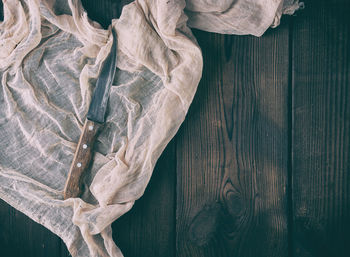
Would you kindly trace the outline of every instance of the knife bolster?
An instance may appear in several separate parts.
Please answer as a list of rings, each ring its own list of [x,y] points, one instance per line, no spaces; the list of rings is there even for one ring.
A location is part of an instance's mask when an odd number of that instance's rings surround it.
[[[86,119],[85,123],[83,127],[83,131],[80,137],[73,160],[70,168],[64,189],[64,194],[63,192],[64,199],[72,198],[80,196],[81,191],[81,177],[83,173],[89,166],[91,159],[92,155],[92,151],[96,135],[100,126],[100,124],[87,119]]]

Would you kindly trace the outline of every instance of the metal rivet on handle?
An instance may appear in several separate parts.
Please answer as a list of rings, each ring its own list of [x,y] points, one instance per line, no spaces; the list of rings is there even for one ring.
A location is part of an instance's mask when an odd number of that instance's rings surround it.
[[[85,144],[83,144],[83,149],[87,149],[87,145]]]
[[[77,163],[77,167],[81,167],[83,165],[81,163]]]
[[[90,124],[88,128],[91,132],[92,131],[94,127],[91,125]]]

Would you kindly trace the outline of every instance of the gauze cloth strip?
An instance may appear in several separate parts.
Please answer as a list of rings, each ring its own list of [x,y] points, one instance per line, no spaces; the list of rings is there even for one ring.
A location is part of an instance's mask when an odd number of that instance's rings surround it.
[[[217,1],[139,0],[131,3],[123,8],[120,18],[114,19],[108,30],[104,30],[95,21],[90,21],[79,0],[8,0],[4,3],[4,20],[0,24],[0,197],[5,201],[61,237],[72,255],[78,257],[123,257],[122,253],[112,239],[111,223],[130,209],[146,188],[157,160],[167,144],[175,134],[184,119],[201,77],[203,64],[201,51],[188,26],[223,33],[250,34],[260,36],[268,27],[277,25],[283,12],[293,13],[299,6],[297,2],[289,0],[253,0],[222,1],[218,7]],[[83,178],[84,189],[81,198],[63,200],[63,189],[87,112],[96,81],[103,62],[110,51],[112,43],[111,28],[118,33],[117,70],[109,98],[106,121],[96,141],[92,166]]]

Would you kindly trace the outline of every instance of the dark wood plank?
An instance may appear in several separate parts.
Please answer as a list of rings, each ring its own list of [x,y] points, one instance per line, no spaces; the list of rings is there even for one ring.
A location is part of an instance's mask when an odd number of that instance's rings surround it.
[[[149,184],[143,196],[137,201],[132,209],[113,224],[113,238],[123,253],[127,257],[154,257],[158,256],[175,257],[175,181],[176,177],[175,144],[174,139],[167,147],[158,161]]]
[[[49,256],[52,257],[62,257],[59,250],[61,246],[61,239],[44,227],[30,219],[22,213],[7,205],[4,201],[0,200],[0,257],[45,257]]]
[[[199,32],[195,34],[203,51],[204,61],[203,77],[187,118],[177,138],[177,257],[223,257],[232,256],[239,257],[288,256],[287,206],[288,144],[288,54],[289,33],[288,24],[284,23],[280,28],[268,31],[261,39],[250,36],[228,36]]]
[[[127,4],[132,2],[134,0],[105,0],[101,1],[89,0],[83,0],[81,1],[83,6],[87,12],[90,19],[99,23],[102,27],[106,29],[111,23],[112,19],[117,18],[120,16],[123,6]]]
[[[0,21],[3,21],[4,17],[3,10],[3,5],[2,0],[0,0]]]
[[[349,88],[350,76],[350,43],[349,39],[350,23],[350,2],[345,0],[341,1],[315,1],[307,1],[305,10],[299,13],[294,22],[293,37],[293,113],[294,117],[293,128],[293,183],[295,256],[302,257],[344,257],[350,255],[350,148],[350,92]]]

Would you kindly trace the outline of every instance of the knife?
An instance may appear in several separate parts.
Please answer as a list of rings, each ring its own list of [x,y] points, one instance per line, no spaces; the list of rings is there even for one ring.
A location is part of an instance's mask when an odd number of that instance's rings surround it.
[[[105,115],[109,96],[109,92],[113,81],[116,69],[117,39],[115,31],[112,28],[113,42],[110,52],[102,66],[100,74],[97,80],[96,85],[88,111],[86,120],[83,127],[83,131],[80,137],[75,153],[68,175],[65,186],[63,195],[65,199],[77,197],[80,195],[81,187],[80,177],[89,166],[91,159],[94,142],[98,131],[105,121]]]

